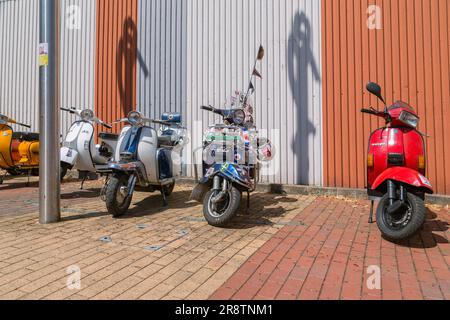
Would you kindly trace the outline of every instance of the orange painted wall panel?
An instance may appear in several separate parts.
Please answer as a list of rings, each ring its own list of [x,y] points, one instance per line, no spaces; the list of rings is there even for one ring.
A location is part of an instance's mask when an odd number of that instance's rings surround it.
[[[364,188],[366,180],[366,172],[365,163],[368,137],[373,130],[382,125],[381,120],[359,113],[362,107],[374,106],[379,108],[383,107],[376,99],[365,91],[365,84],[369,81],[375,81],[382,85],[388,103],[403,99],[417,109],[421,119],[420,130],[432,136],[426,142],[428,161],[428,175],[438,194],[450,194],[450,56],[449,48],[450,42],[450,3],[446,0],[322,0],[323,104],[324,142],[324,184],[328,186]],[[381,29],[371,29],[367,28],[368,8],[372,5],[377,5],[381,10]]]
[[[97,0],[96,52],[95,87],[95,108],[97,116],[108,123],[124,117],[130,111],[136,109],[136,79],[137,35],[137,0]],[[119,132],[120,126],[115,125],[112,132]]]

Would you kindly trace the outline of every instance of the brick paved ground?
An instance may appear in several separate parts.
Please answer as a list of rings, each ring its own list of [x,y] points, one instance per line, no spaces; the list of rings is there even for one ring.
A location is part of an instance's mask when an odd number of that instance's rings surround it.
[[[226,283],[212,295],[210,299],[298,299],[302,300],[325,299],[450,299],[450,246],[448,242],[449,234],[450,210],[437,207],[429,208],[428,218],[423,231],[412,239],[395,245],[382,239],[376,225],[367,223],[368,202],[326,198],[318,198],[297,216],[293,221],[302,221],[304,225],[284,227],[250,257]],[[368,290],[367,279],[374,274],[370,266],[378,266],[381,273],[381,290]]]
[[[449,209],[430,207],[428,221],[421,235],[405,243],[395,245],[381,239],[376,225],[367,225],[368,201],[347,201],[343,199],[257,194],[253,197],[250,215],[242,213],[227,229],[211,228],[202,218],[202,206],[188,202],[189,186],[177,186],[168,208],[161,208],[161,197],[157,194],[136,193],[129,214],[121,219],[112,219],[106,212],[104,203],[98,198],[100,182],[88,182],[84,191],[78,191],[79,183],[64,183],[62,187],[62,222],[54,225],[39,225],[36,180],[27,188],[22,178],[7,181],[0,188],[0,299],[198,299],[217,298],[290,299],[431,298],[450,299],[450,246],[448,240]],[[369,291],[365,285],[368,265],[380,265],[382,275],[382,290]],[[81,290],[67,289],[68,270],[72,265],[81,269]],[[100,241],[104,236],[112,241]]]
[[[38,225],[37,185],[28,188],[22,183],[23,179],[14,179],[0,187],[0,298],[7,299],[206,299],[230,277],[253,253],[296,216],[306,206],[313,201],[313,197],[299,197],[267,195],[255,195],[250,215],[241,215],[228,229],[211,228],[202,218],[201,206],[188,202],[190,187],[176,187],[168,208],[162,208],[160,195],[154,194],[136,193],[130,213],[122,219],[112,219],[106,212],[104,203],[97,197],[100,184],[96,182],[87,182],[85,191],[78,192],[79,183],[68,183],[62,185],[62,222],[54,225]],[[81,290],[67,290],[67,268],[74,265],[81,269]],[[98,239],[109,236],[112,242],[103,242]]]

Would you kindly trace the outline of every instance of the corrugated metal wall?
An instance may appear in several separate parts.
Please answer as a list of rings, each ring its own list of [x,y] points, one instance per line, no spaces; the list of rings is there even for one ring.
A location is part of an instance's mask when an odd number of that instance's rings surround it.
[[[383,87],[388,103],[400,99],[408,102],[417,109],[421,118],[420,130],[432,136],[426,140],[428,155],[428,174],[438,194],[450,194],[450,136],[448,132],[448,123],[450,123],[449,42],[449,30],[450,6],[447,0],[395,0],[373,1],[322,0],[323,57],[324,159],[324,178],[326,186],[351,187],[365,187],[365,155],[368,137],[372,130],[381,125],[380,121],[359,112],[362,106],[375,106],[382,107],[375,98],[364,91],[365,84],[370,80],[379,82]],[[373,13],[367,7],[373,4],[378,5],[382,12],[381,29],[368,29],[367,20]]]
[[[7,1],[0,1],[0,113],[4,114],[21,122],[31,124],[31,131],[38,131],[38,75],[37,57],[38,35],[38,0],[11,0]],[[25,127],[14,126],[14,130],[29,131]]]
[[[185,113],[186,75],[186,40],[187,36],[186,29],[186,0],[156,0],[152,1],[140,0],[138,8],[138,40],[137,63],[137,109],[150,118],[159,118],[162,112],[180,112]]]
[[[272,137],[276,146],[280,169],[275,176],[264,178],[267,182],[280,183],[322,185],[321,140],[321,120],[321,44],[320,1],[312,0],[232,0],[228,1],[214,0],[192,0],[187,2],[187,103],[186,122],[191,130],[196,121],[201,121],[204,127],[220,120],[199,109],[200,105],[209,104],[220,107],[236,89],[242,90],[246,89],[259,44],[266,48],[266,56],[259,67],[263,80],[254,80],[256,89],[255,102],[257,127],[278,130]],[[194,130],[192,148],[198,147],[201,142],[201,130]]]
[[[186,104],[186,82],[187,76],[186,53],[187,31],[186,26],[187,0],[157,0],[151,1],[139,0],[138,9],[138,35],[137,66],[137,109],[148,117],[158,119],[163,112],[180,112],[184,119],[187,115]],[[185,148],[184,153],[184,158],[190,154],[190,148]],[[186,174],[186,168],[183,169]]]
[[[60,105],[68,107],[84,108],[94,109],[94,85],[95,49],[96,5],[95,1],[89,0],[61,0],[61,55],[60,78]],[[75,118],[66,112],[61,112],[61,130],[65,134]],[[80,18],[79,25],[74,19]]]
[[[39,0],[12,0],[0,2],[0,112],[23,122],[30,123],[33,131],[39,131],[38,78],[37,52],[39,37],[38,12]],[[60,106],[84,107],[93,108],[95,24],[95,2],[90,0],[61,0],[61,33]],[[73,119],[68,113],[62,112],[61,117],[61,131],[65,134]],[[80,18],[79,29],[69,29],[67,20],[78,14]],[[24,131],[24,128],[16,126],[16,129]],[[75,7],[70,10],[71,5]]]
[[[95,109],[98,116],[107,123],[122,118],[131,110],[136,109],[136,74],[137,52],[137,39],[138,35],[137,26],[137,0],[97,0],[96,66],[95,75]],[[112,131],[119,132],[120,126],[116,125]]]

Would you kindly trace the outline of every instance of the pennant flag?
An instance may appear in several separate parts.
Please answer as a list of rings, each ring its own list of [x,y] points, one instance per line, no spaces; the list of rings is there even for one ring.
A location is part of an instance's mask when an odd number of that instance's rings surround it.
[[[262,77],[260,73],[255,69],[253,71],[253,76],[256,76],[262,79]]]

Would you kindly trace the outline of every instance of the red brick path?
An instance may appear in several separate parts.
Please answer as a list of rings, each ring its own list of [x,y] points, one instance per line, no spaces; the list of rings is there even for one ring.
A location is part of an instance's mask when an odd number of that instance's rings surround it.
[[[299,222],[299,226],[286,226],[277,233],[247,260],[210,298],[215,299],[385,299],[450,299],[450,246],[448,242],[450,214],[449,209],[437,208],[429,208],[428,219],[422,232],[410,240],[398,244],[394,244],[382,239],[376,225],[367,223],[369,206],[367,201],[347,201],[340,199],[318,198],[294,219]],[[368,266],[378,266],[381,273],[381,289],[369,290],[366,282],[373,272],[368,274]]]

